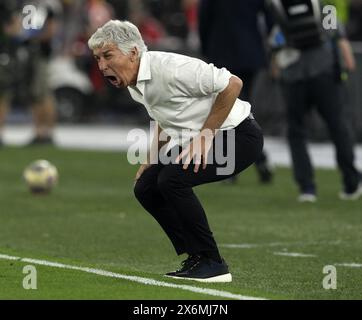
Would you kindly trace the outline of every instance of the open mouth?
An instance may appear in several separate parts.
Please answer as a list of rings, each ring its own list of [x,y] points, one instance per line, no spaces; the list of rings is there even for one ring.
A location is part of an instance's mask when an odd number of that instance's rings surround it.
[[[118,80],[117,77],[116,77],[112,75],[106,75],[105,77],[111,84],[115,86],[119,86],[120,85]]]

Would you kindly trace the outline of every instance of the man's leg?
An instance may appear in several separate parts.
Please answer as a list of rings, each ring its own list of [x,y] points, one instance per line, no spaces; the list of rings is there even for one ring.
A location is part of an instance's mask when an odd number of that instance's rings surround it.
[[[41,141],[47,142],[51,142],[52,137],[54,128],[56,121],[56,111],[54,99],[50,94],[38,102],[32,105],[32,114],[34,123],[35,131],[35,137],[34,142]]]
[[[358,187],[360,177],[354,163],[353,139],[344,115],[344,104],[342,100],[340,85],[335,80],[334,75],[325,74],[318,77],[311,86],[313,89],[314,95],[313,97],[317,105],[319,113],[325,121],[329,130],[330,135],[336,149],[336,154],[337,162],[343,176],[344,192],[349,193],[355,191]]]
[[[184,175],[192,175],[191,171],[193,167],[184,172],[181,165],[167,165],[161,172],[158,179],[158,186],[163,196],[172,208],[177,214],[180,219],[183,226],[185,243],[187,252],[192,255],[202,253],[215,259],[216,260],[220,261],[221,259],[217,246],[209,226],[205,212],[200,202],[192,189],[193,185],[192,183],[188,183],[186,179],[182,179]]]
[[[315,193],[314,173],[308,152],[307,153],[306,141],[305,122],[304,124],[305,117],[309,109],[308,90],[306,82],[298,82],[294,83],[283,83],[283,89],[287,110],[287,123],[288,129],[287,136],[292,159],[294,177],[299,186],[301,193]]]
[[[134,188],[134,192],[136,197],[143,207],[153,216],[163,229],[171,241],[177,254],[180,255],[184,253],[192,254],[186,251],[185,242],[184,243],[182,223],[179,218],[178,215],[166,200],[160,192],[157,182],[158,180],[158,176],[164,165],[158,164],[160,165],[153,165],[144,171],[140,178],[137,181]]]
[[[201,254],[220,262],[221,258],[215,241],[209,226],[205,212],[200,202],[192,189],[195,186],[217,181],[225,179],[242,171],[252,164],[259,155],[262,149],[263,143],[262,133],[255,121],[245,120],[235,131],[235,154],[231,155],[235,158],[235,169],[228,175],[219,175],[217,170],[223,166],[218,164],[215,161],[207,165],[206,169],[200,168],[198,173],[193,172],[195,166],[191,164],[185,171],[181,164],[173,164],[165,165],[160,172],[158,176],[158,186],[161,193],[173,209],[177,214],[183,226],[183,230],[185,241],[186,251],[192,254]],[[227,132],[219,132],[223,137],[225,148],[227,136]]]
[[[33,102],[31,108],[34,125],[34,138],[31,144],[35,144],[52,143],[52,138],[53,132],[56,122],[57,114],[55,100],[51,89],[49,86],[49,69],[48,61],[44,58],[39,57],[34,60],[34,71],[31,88],[31,98]]]

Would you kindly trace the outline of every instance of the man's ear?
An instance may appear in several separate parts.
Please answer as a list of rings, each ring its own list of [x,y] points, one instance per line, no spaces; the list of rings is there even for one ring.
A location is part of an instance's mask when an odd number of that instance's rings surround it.
[[[131,50],[130,55],[131,61],[133,62],[137,61],[139,52],[138,53],[138,49],[135,47]]]

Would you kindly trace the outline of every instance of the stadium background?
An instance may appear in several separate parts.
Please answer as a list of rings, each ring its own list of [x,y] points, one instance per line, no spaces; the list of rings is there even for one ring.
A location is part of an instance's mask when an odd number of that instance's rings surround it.
[[[137,168],[129,164],[125,154],[113,147],[112,142],[123,143],[127,129],[148,126],[149,119],[142,107],[134,103],[126,90],[116,90],[102,80],[86,44],[90,31],[109,18],[129,19],[139,26],[150,50],[167,50],[199,56],[196,19],[197,0],[164,0],[62,0],[59,33],[53,40],[55,53],[52,59],[51,82],[57,96],[58,124],[60,139],[55,138],[57,146],[24,147],[5,145],[0,150],[0,299],[213,299],[217,298],[318,299],[361,299],[361,238],[362,222],[360,201],[344,203],[337,198],[340,187],[338,171],[318,168],[316,175],[320,186],[318,203],[314,204],[299,204],[296,200],[297,193],[289,167],[275,167],[275,182],[270,186],[261,186],[255,177],[254,169],[250,168],[235,185],[214,184],[198,188],[197,192],[205,203],[209,218],[222,252],[230,263],[234,281],[229,285],[203,285],[207,293],[198,291],[201,285],[182,282],[177,283],[188,287],[164,287],[166,281],[162,274],[179,265],[179,258],[175,257],[165,236],[135,200],[132,192],[133,180]],[[350,1],[350,11],[343,11],[345,0],[331,1],[337,5],[347,28],[358,62],[358,71],[349,77],[348,89],[350,97],[346,115],[354,129],[358,141],[362,142],[362,98],[361,94],[362,74],[362,1]],[[286,147],[282,140],[285,134],[284,108],[278,85],[269,78],[268,71],[264,70],[258,77],[253,96],[256,115],[263,127],[267,137],[267,144],[275,138],[284,144],[274,146],[276,154]],[[51,195],[43,197],[35,197],[28,192],[21,176],[26,165],[37,158],[45,158],[54,163],[60,172],[60,183]],[[25,144],[30,135],[31,118],[23,92],[29,81],[19,73],[19,80],[13,89],[16,94],[5,128],[5,142],[13,142],[19,133],[26,133],[20,144]],[[127,276],[136,276],[161,281],[164,285],[156,286],[81,272],[80,267],[90,267]],[[322,288],[323,267],[330,264],[338,266],[338,290],[326,290]],[[38,290],[23,290],[23,266],[32,263],[38,267]],[[316,142],[328,142],[326,130],[317,117],[310,122],[310,138]],[[81,137],[81,144],[87,149],[95,149],[96,140],[108,152],[79,150],[79,146],[71,145],[75,136]],[[78,267],[79,270],[54,267],[53,262]],[[323,148],[317,145],[315,162],[322,160]],[[69,142],[71,149],[57,143],[64,139]],[[220,297],[212,290],[222,291]]]
[[[129,19],[138,25],[150,50],[168,50],[200,57],[197,30],[197,0],[172,0],[168,1],[160,0],[106,1],[64,0],[57,3],[62,5],[59,15],[59,31],[53,42],[52,71],[50,81],[56,93],[59,121],[63,123],[106,123],[121,124],[132,123],[147,124],[148,118],[142,107],[138,107],[129,96],[128,91],[114,89],[100,77],[92,57],[86,46],[86,40],[91,32],[109,18]],[[362,120],[362,93],[360,89],[362,81],[362,3],[358,1],[346,1],[351,3],[348,10],[342,5],[345,1],[324,1],[336,5],[346,25],[347,33],[352,43],[358,64],[358,70],[350,76],[347,87],[349,97],[346,112],[358,141],[362,141],[362,126],[358,125]],[[284,107],[278,85],[272,82],[267,69],[257,78],[252,101],[255,112],[267,136],[285,136]],[[22,100],[23,92],[28,80],[19,76],[20,80],[14,90],[18,98],[9,117],[9,123],[28,122],[29,118],[26,108],[26,97]],[[325,127],[317,117],[313,116],[310,125],[310,139],[320,141],[328,139]],[[76,84],[74,79],[80,79]],[[96,11],[100,12],[98,17]]]

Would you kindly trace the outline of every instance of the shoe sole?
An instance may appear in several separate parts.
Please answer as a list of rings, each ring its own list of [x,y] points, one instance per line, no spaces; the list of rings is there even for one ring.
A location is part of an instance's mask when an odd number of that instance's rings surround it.
[[[313,203],[317,202],[317,198],[315,197],[298,197],[297,200],[299,203]]]
[[[353,195],[340,194],[339,196],[340,200],[349,201],[353,201],[358,200],[361,196],[361,194]]]
[[[350,195],[343,192],[339,193],[339,196],[340,200],[351,201],[358,200],[362,195],[362,186],[361,184],[358,188],[358,189],[354,194],[350,194]]]
[[[182,280],[190,280],[207,283],[223,283],[232,282],[232,276],[229,272],[228,274],[225,274],[208,278],[193,278],[181,277],[177,276],[165,275],[167,277]]]

